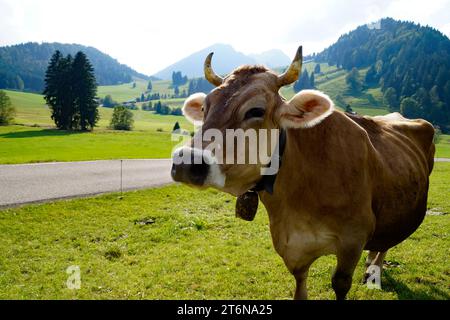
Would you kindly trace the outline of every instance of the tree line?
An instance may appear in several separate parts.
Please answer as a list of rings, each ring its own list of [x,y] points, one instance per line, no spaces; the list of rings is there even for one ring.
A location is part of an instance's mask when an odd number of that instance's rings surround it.
[[[138,77],[146,80],[148,77],[139,73],[125,65],[121,64],[116,60],[94,48],[73,44],[49,43],[32,43],[28,43],[10,46],[0,47],[0,89],[10,89],[22,91],[42,92],[45,85],[45,73],[48,62],[54,52],[58,50],[64,55],[71,54],[73,57],[77,52],[81,51],[87,55],[95,70],[95,77],[100,85],[113,85],[131,82],[133,77]]]
[[[450,40],[439,31],[429,27],[425,27],[409,22],[401,22],[388,18],[380,21],[376,27],[362,26],[351,32],[341,37],[338,41],[316,57],[317,61],[327,62],[350,71],[354,68],[369,68],[364,79],[365,84],[369,86],[380,86],[384,96],[384,100],[388,105],[390,111],[399,111],[408,118],[423,118],[428,120],[445,132],[450,132]]]

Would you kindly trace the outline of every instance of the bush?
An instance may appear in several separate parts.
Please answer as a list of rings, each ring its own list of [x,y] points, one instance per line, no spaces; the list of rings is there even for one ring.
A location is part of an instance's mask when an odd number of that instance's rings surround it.
[[[14,107],[12,106],[10,98],[7,96],[5,92],[0,90],[0,125],[6,125],[10,124],[14,117],[16,112]]]
[[[180,116],[182,115],[182,109],[180,108],[174,108],[176,109],[172,109],[171,114],[171,115]]]
[[[125,107],[123,106],[118,106],[114,108],[114,109],[110,125],[111,128],[115,130],[132,130],[132,127],[134,122],[133,117],[133,113]]]
[[[109,108],[113,108],[113,107],[117,106],[117,102],[114,101],[111,95],[106,95],[104,99],[103,100],[103,107]]]
[[[435,127],[435,133],[433,139],[433,143],[437,144],[441,141],[442,133],[442,132],[439,127]]]

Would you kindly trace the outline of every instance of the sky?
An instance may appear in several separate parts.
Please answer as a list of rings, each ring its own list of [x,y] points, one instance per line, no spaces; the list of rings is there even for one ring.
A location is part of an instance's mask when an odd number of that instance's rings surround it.
[[[341,34],[348,32],[360,25],[376,21],[383,17],[412,21],[434,27],[450,37],[450,0],[314,0],[310,1],[294,0],[229,0],[223,1],[201,0],[69,0],[0,0],[0,46],[29,42],[53,42],[76,43],[95,47],[140,72],[150,75],[188,55],[216,43],[226,43],[243,53],[257,53],[272,49],[281,49],[290,57],[294,55],[297,47],[301,44],[305,54],[319,52],[336,41]]]

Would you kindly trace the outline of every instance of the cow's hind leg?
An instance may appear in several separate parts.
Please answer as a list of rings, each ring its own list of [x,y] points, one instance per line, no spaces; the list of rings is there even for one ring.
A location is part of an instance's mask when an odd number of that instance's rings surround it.
[[[332,279],[332,287],[335,292],[337,300],[344,300],[347,294],[351,287],[352,283],[352,279],[355,268],[361,256],[363,250],[362,246],[358,245],[351,245],[349,246],[340,248],[337,253],[337,266],[333,274]]]
[[[384,260],[387,253],[387,251],[382,252],[374,251],[370,251],[365,264],[365,273],[363,277],[363,283],[365,284],[372,273],[371,267],[376,265],[379,269],[381,274],[382,269]]]

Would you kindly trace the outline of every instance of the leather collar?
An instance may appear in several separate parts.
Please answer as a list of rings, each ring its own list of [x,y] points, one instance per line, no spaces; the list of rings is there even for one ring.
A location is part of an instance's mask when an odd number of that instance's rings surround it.
[[[274,185],[279,170],[273,175],[264,175],[253,188],[248,191],[252,192],[265,191],[272,195],[274,191]],[[275,152],[271,159],[271,161],[269,164],[269,168],[274,159],[278,158],[279,169],[281,168],[283,154],[284,154],[286,143],[286,132],[284,129],[280,129],[279,141],[276,149],[279,152]]]

